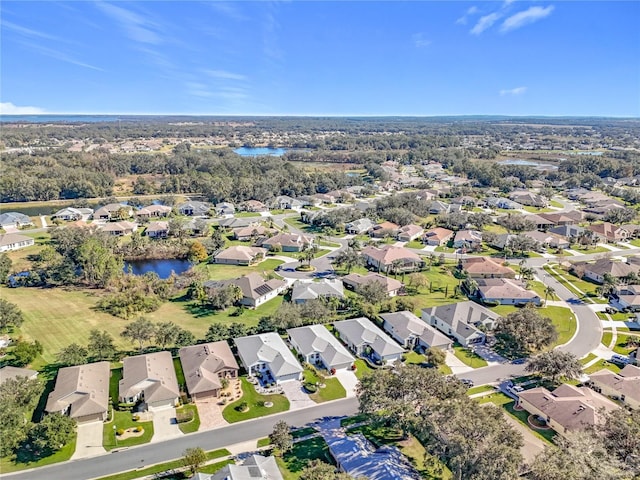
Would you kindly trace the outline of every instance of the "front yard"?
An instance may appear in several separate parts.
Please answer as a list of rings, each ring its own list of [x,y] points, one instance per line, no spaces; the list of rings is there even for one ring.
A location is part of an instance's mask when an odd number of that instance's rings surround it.
[[[292,449],[287,452],[281,457],[276,457],[276,460],[282,474],[284,480],[298,480],[303,470],[309,461],[317,459],[335,466],[335,462],[329,452],[328,446],[321,436],[317,436],[307,440],[295,443]]]
[[[223,417],[227,422],[232,423],[268,415],[288,410],[289,408],[289,400],[283,395],[278,394],[270,395],[262,395],[257,392],[251,383],[249,383],[246,378],[242,377],[241,381],[243,396],[239,399],[225,407],[222,413]],[[245,403],[248,409],[242,412],[240,408]],[[274,406],[268,407],[264,405],[269,402],[272,402]]]
[[[338,379],[334,377],[329,377],[321,378],[309,369],[305,369],[303,374],[305,383],[318,384],[324,384],[325,386],[321,389],[318,385],[316,392],[309,395],[310,398],[317,403],[321,403],[346,397],[346,391]]]
[[[198,431],[200,424],[200,420],[198,410],[196,404],[188,404],[176,409],[177,418],[183,415],[187,416],[191,415],[192,419],[186,422],[178,423],[178,427],[180,428],[181,432],[185,434],[192,433]]]
[[[464,347],[460,345],[454,345],[453,350],[454,355],[466,365],[473,368],[479,368],[487,366],[489,364],[484,359],[469,349]]]
[[[147,443],[152,439],[154,432],[153,421],[142,422],[133,420],[132,412],[120,411],[114,409],[112,422],[108,422],[103,425],[103,447],[108,451],[117,448],[129,447],[142,444]],[[137,427],[143,427],[142,435],[121,439],[116,435],[117,431],[130,429]]]

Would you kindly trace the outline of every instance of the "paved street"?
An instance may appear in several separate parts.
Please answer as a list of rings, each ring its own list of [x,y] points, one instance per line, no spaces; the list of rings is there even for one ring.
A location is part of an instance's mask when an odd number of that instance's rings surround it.
[[[89,459],[72,461],[53,465],[35,470],[0,476],[0,478],[27,480],[85,480],[168,461],[181,457],[184,450],[191,447],[200,447],[206,450],[213,450],[242,442],[264,437],[270,434],[276,421],[283,420],[293,426],[301,426],[327,416],[353,415],[357,412],[358,402],[354,397],[341,400],[323,403],[310,408],[286,412],[258,419],[243,422],[218,429],[192,434],[166,441],[128,449]]]

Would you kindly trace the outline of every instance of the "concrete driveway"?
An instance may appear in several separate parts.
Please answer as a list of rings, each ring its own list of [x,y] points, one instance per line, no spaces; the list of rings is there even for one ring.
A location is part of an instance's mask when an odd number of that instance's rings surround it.
[[[228,422],[223,418],[222,413],[224,406],[218,405],[219,398],[206,398],[204,399],[198,399],[194,402],[197,408],[200,420],[200,431],[228,425]]]
[[[99,421],[94,422],[90,422],[78,424],[77,429],[77,437],[76,450],[71,458],[72,460],[105,454],[106,452],[102,445],[103,437],[103,422]]]
[[[335,375],[338,379],[345,389],[347,393],[347,397],[356,397],[356,389],[359,381],[354,372],[353,371],[341,369],[342,370],[337,370]]]
[[[286,396],[290,403],[290,410],[294,410],[316,405],[314,401],[310,399],[307,393],[306,394],[301,382],[297,380],[289,380],[281,383],[284,395]]]
[[[157,408],[149,409],[153,416],[154,435],[151,442],[158,442],[177,437],[183,435],[178,426],[176,419],[176,411],[174,407],[163,407]]]

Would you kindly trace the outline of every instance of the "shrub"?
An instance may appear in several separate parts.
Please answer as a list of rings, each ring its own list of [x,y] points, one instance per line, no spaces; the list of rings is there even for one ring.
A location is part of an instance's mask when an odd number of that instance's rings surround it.
[[[236,407],[236,410],[240,412],[244,412],[248,410],[248,406],[247,402],[243,401]]]
[[[135,432],[139,432],[137,433],[143,432],[143,427],[139,426],[135,427]]]
[[[176,414],[176,419],[177,423],[184,423],[188,422],[192,420],[194,416],[193,411],[189,410],[190,411],[178,412]]]
[[[125,432],[125,430],[121,428],[117,430],[116,433],[118,436],[122,436]]]
[[[264,407],[265,405],[265,401],[261,400],[260,400],[255,404],[259,407]]]
[[[315,384],[311,383],[305,383],[304,386],[305,390],[309,393],[313,393],[317,392],[317,387]]]
[[[140,420],[140,416],[136,414],[132,416],[132,420],[137,422],[138,421]]]

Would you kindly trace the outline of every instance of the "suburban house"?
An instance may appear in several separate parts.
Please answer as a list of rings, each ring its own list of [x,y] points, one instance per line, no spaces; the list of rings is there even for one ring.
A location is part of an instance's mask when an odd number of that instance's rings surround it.
[[[537,242],[541,245],[545,247],[549,247],[555,249],[564,249],[569,248],[570,242],[565,238],[559,235],[551,233],[548,233],[536,230],[532,230],[534,231],[526,232],[522,235],[524,235],[531,238]]]
[[[489,197],[485,199],[485,204],[488,208],[499,209],[513,210],[522,208],[522,205],[515,201],[502,197]]]
[[[423,237],[423,242],[427,245],[435,246],[439,246],[446,245],[453,236],[454,232],[445,228],[437,227],[426,232]]]
[[[483,324],[486,328],[492,329],[500,315],[472,301],[461,302],[434,307],[423,308],[421,318],[427,323],[437,328],[446,335],[453,338],[463,346],[467,347],[471,345],[484,343],[486,337],[484,333],[476,327]]]
[[[167,238],[169,233],[169,222],[165,221],[154,221],[149,223],[145,230],[145,234],[151,238]]]
[[[603,412],[610,412],[619,408],[615,403],[604,396],[586,387],[578,387],[567,384],[563,384],[552,392],[543,387],[539,387],[523,391],[519,393],[518,405],[529,413],[537,416],[559,434],[564,435],[569,432],[584,430],[602,423],[604,419]]]
[[[97,220],[110,220],[117,215],[122,214],[122,218],[129,218],[133,216],[134,212],[132,207],[128,205],[117,203],[112,203],[104,206],[96,210],[93,214],[93,218]]]
[[[584,277],[598,284],[602,284],[604,280],[604,276],[608,274],[612,277],[619,279],[628,275],[631,273],[637,273],[640,269],[640,265],[636,265],[619,261],[615,261],[608,258],[603,258],[591,263],[583,263],[574,265],[574,269],[584,268]]]
[[[452,345],[451,339],[444,335],[408,310],[398,312],[379,314],[383,321],[383,329],[395,340],[409,350],[416,350],[421,351],[431,348],[439,348],[443,350],[449,349]]]
[[[231,218],[227,218],[221,219],[218,223],[219,226],[223,228],[228,228],[233,229],[259,225],[255,218],[241,217],[239,218],[233,217]]]
[[[273,208],[281,210],[300,210],[305,205],[301,200],[295,199],[289,196],[278,196],[272,203]]]
[[[172,210],[171,206],[159,205],[154,204],[142,208],[135,212],[136,217],[143,219],[147,219],[161,217],[167,217],[171,214]]]
[[[629,235],[628,231],[622,228],[608,222],[603,223],[588,225],[587,229],[592,231],[600,241],[613,243],[623,241],[628,239]]]
[[[521,281],[508,278],[480,278],[476,280],[478,287],[477,292],[471,292],[471,294],[475,293],[483,302],[492,303],[496,303],[504,305],[522,305],[528,303],[532,303],[536,305],[541,305],[541,300],[538,294],[532,290],[526,289]]]
[[[313,245],[314,241],[314,237],[296,233],[280,233],[263,241],[261,246],[270,250],[273,250],[275,246],[280,246],[283,252],[300,252],[308,247]]]
[[[453,244],[453,248],[464,248],[468,249],[479,248],[482,243],[482,236],[481,232],[474,230],[461,230],[455,233]]]
[[[245,227],[234,228],[233,233],[234,239],[241,241],[249,241],[271,233],[273,230],[259,224]]]
[[[249,212],[263,212],[268,211],[268,208],[264,203],[257,200],[249,200],[242,203],[242,209]]]
[[[365,478],[369,480],[418,480],[422,477],[396,447],[387,445],[377,448],[362,434],[358,433],[353,435],[325,436],[330,453],[335,460],[339,470],[345,472],[352,478]]]
[[[418,225],[410,224],[402,227],[398,230],[397,236],[397,240],[401,241],[408,242],[412,241],[420,237],[424,233],[424,229]]]
[[[101,229],[102,231],[114,236],[122,236],[129,235],[136,231],[139,226],[135,223],[127,221],[121,221],[119,222],[114,222],[108,223],[103,225]]]
[[[121,402],[130,403],[144,402],[150,408],[170,406],[175,406],[178,402],[180,392],[171,355],[168,351],[157,352],[123,358],[123,377],[119,383],[119,398]]]
[[[433,201],[432,201],[429,207],[429,214],[436,215],[445,214],[449,212],[450,206],[450,205],[441,201],[437,200]]]
[[[16,233],[9,233],[0,235],[0,252],[10,251],[32,246],[35,244],[34,238],[32,237]]]
[[[236,285],[241,289],[243,297],[239,302],[242,305],[254,308],[274,298],[288,287],[285,281],[274,279],[266,281],[257,273],[253,272],[245,276],[230,280],[214,281],[207,281],[202,285],[207,289],[213,289],[225,287],[229,285]]]
[[[519,191],[514,191],[509,194],[509,198],[514,201],[522,205],[531,206],[541,208],[547,207],[548,203],[546,199],[540,195],[526,190],[517,190]]]
[[[424,265],[423,259],[416,253],[403,247],[398,247],[390,245],[385,245],[380,248],[372,246],[368,246],[362,250],[362,255],[367,265],[377,269],[380,272],[396,272],[416,270],[420,268]]]
[[[532,223],[537,230],[545,230],[556,225],[555,223],[537,214],[531,214],[526,216],[526,220]]]
[[[569,241],[575,241],[584,233],[585,229],[577,225],[559,225],[548,230],[549,233],[561,236]]]
[[[589,385],[597,392],[621,401],[632,409],[640,409],[640,368],[632,365],[627,365],[617,373],[607,369],[603,369],[589,375]]]
[[[310,196],[324,204],[332,204],[336,203],[337,199],[332,195],[328,193],[317,193]]]
[[[229,346],[226,341],[213,342],[189,346],[180,348],[179,355],[189,395],[194,400],[212,397],[218,398],[223,387],[223,379],[230,379],[237,378],[239,368],[235,358]]]
[[[272,381],[278,383],[294,380],[301,380],[303,368],[280,336],[275,331],[261,334],[242,337],[234,339],[238,353],[249,376],[266,376],[268,382]]]
[[[236,213],[236,210],[235,205],[229,202],[220,202],[215,205],[214,209],[216,214],[219,215],[231,215]]]
[[[67,207],[57,211],[57,212],[52,215],[52,219],[55,220],[57,219],[65,221],[77,221],[82,219],[86,216],[88,218],[94,213],[93,209],[89,208],[81,208]]]
[[[475,198],[467,195],[463,195],[452,199],[450,203],[465,206],[475,206],[477,202]]]
[[[0,385],[9,379],[16,379],[21,377],[28,379],[34,379],[38,377],[38,372],[34,370],[6,365],[0,368]]]
[[[192,477],[192,480],[283,480],[283,477],[273,456],[266,457],[254,454],[246,458],[240,465],[236,464],[227,464],[215,473],[209,474],[198,472]]]
[[[619,287],[613,297],[614,297],[618,304],[618,306],[621,310],[640,311],[640,285],[625,285]]]
[[[393,297],[401,293],[404,286],[400,281],[373,272],[366,275],[362,275],[357,273],[351,273],[341,278],[343,283],[348,289],[354,290],[358,290],[358,288],[373,282],[377,282],[384,286],[389,297]]]
[[[191,201],[179,205],[177,208],[178,212],[182,215],[189,216],[207,216],[212,208],[212,205],[206,202],[195,201]]]
[[[345,232],[349,234],[359,235],[360,234],[368,234],[373,228],[375,223],[368,218],[362,218],[345,224]]]
[[[329,371],[333,369],[337,370],[348,369],[353,365],[354,359],[350,352],[340,342],[324,325],[315,324],[296,328],[288,329],[287,332],[290,344],[304,359],[307,363],[318,366]]]
[[[396,236],[399,230],[400,226],[392,222],[384,221],[384,222],[374,225],[370,232],[370,235],[375,238],[394,237]]]
[[[247,266],[261,262],[266,258],[267,251],[265,248],[240,245],[236,245],[223,250],[223,251],[214,256],[214,263],[220,264],[237,265]]]
[[[344,298],[343,283],[338,279],[321,279],[320,281],[302,280],[297,280],[293,285],[291,296],[291,302],[293,303],[300,304],[310,300],[321,298],[337,298],[341,299]]]
[[[7,212],[0,214],[0,228],[13,227],[18,228],[30,226],[34,224],[28,216],[18,212]]]
[[[576,210],[571,211],[555,213],[540,213],[539,216],[551,222],[556,226],[571,225],[575,225],[579,223],[583,220],[583,213]]]
[[[515,271],[490,258],[481,256],[462,259],[459,262],[458,268],[465,271],[470,278],[515,278]]]
[[[334,327],[340,338],[355,355],[362,356],[383,364],[392,363],[400,359],[405,350],[391,339],[379,328],[368,319],[364,317],[362,317],[339,321],[334,323]]]
[[[109,391],[110,367],[109,361],[100,362],[62,368],[58,372],[54,389],[49,395],[45,409],[47,413],[57,412],[66,415],[80,423],[106,420],[109,407]]]
[[[624,224],[619,227],[627,232],[627,237],[628,239],[640,237],[640,225],[634,224]]]

